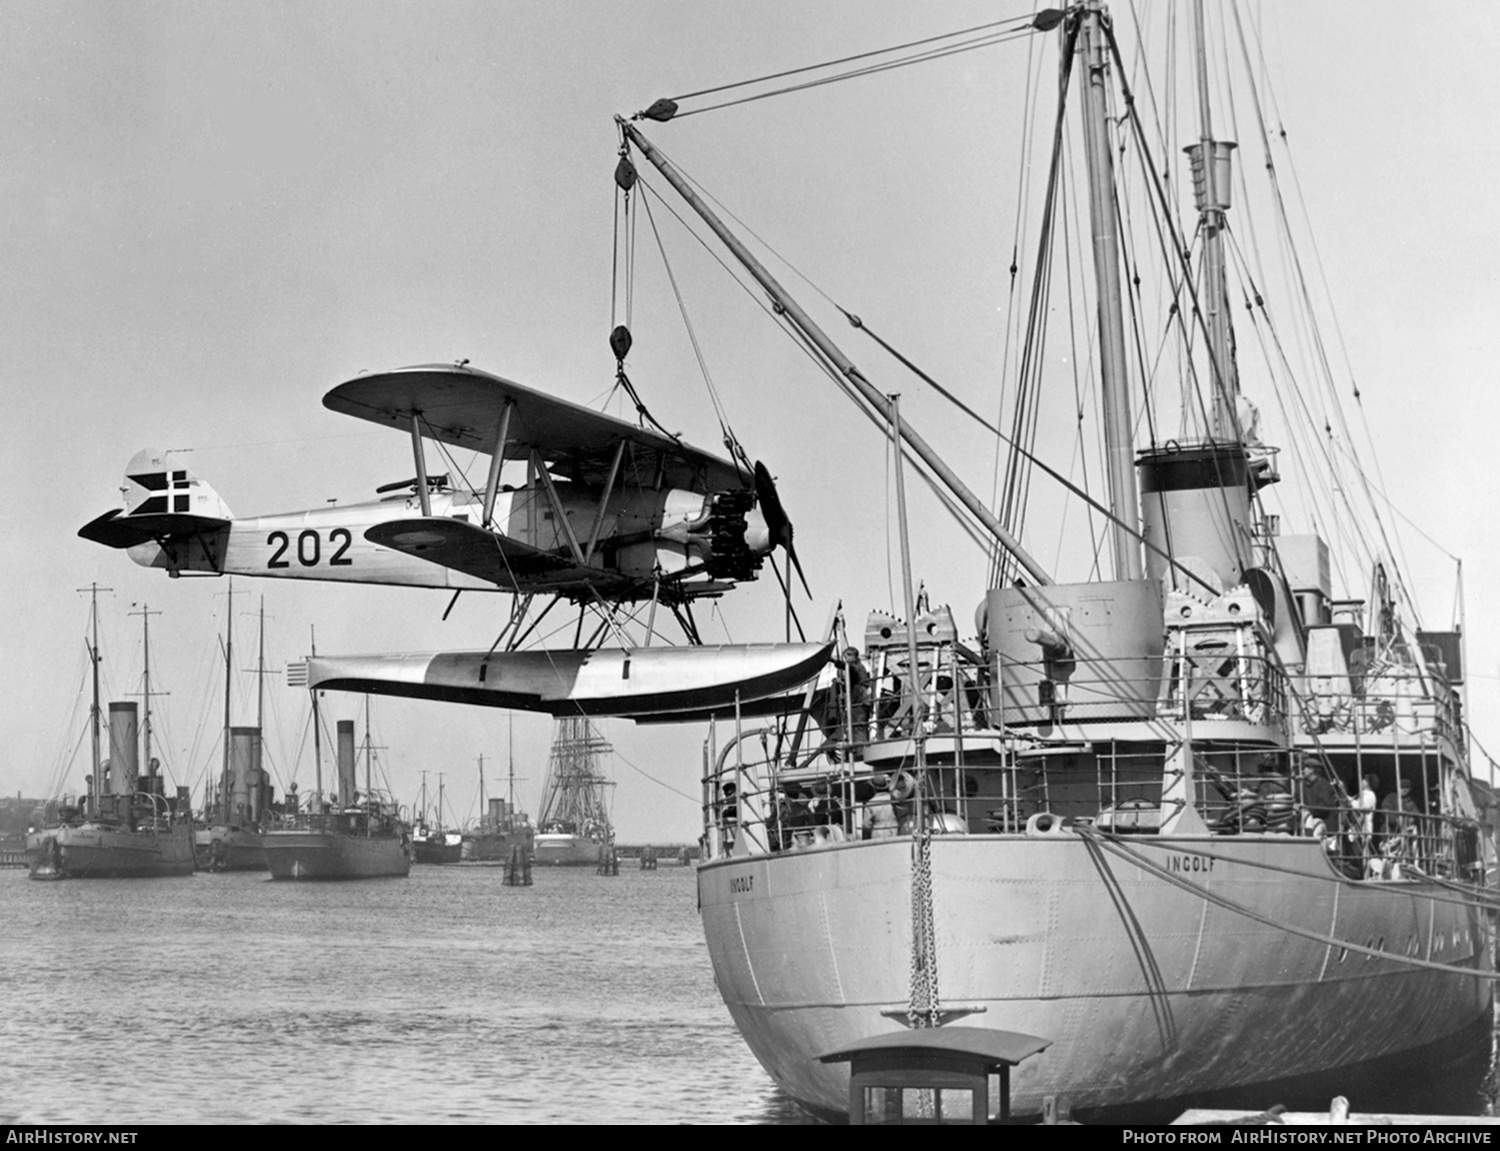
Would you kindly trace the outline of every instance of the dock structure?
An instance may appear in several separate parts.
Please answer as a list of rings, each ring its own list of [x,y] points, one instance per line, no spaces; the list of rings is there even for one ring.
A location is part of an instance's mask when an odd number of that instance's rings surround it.
[[[533,886],[531,856],[518,844],[512,846],[511,853],[505,864],[504,884],[508,886]]]
[[[619,854],[612,843],[601,846],[596,874],[602,876],[617,877],[619,873]]]

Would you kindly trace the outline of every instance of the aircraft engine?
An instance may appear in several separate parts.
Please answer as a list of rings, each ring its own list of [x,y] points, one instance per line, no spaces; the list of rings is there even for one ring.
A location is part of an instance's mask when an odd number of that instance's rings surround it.
[[[754,579],[763,562],[762,554],[755,549],[751,541],[754,534],[763,535],[769,543],[769,533],[765,531],[763,516],[755,515],[760,530],[755,534],[748,520],[755,508],[755,493],[748,488],[717,493],[713,498],[707,527],[711,546],[705,566],[711,577],[741,581]]]

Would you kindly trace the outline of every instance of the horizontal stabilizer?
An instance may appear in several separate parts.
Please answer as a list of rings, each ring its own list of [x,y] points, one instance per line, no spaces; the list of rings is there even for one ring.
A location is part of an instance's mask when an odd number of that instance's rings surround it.
[[[77,531],[80,537],[112,548],[123,549],[150,542],[160,542],[204,536],[229,527],[230,520],[183,513],[154,513],[127,515],[115,508],[91,521]]]
[[[463,520],[440,517],[417,517],[389,521],[371,526],[364,534],[371,542],[517,591],[535,590],[544,585],[547,590],[556,590],[572,583],[587,585],[608,593],[615,586],[629,584],[617,574],[590,566],[579,566],[569,557],[538,549]]]
[[[814,677],[830,658],[833,644],[776,643],[665,648],[576,650],[487,653],[481,651],[369,656],[315,656],[288,669],[288,682],[316,690],[340,690],[543,712],[554,715],[584,715],[640,718],[676,713],[706,719],[712,714],[731,715],[739,704],[781,694]]]

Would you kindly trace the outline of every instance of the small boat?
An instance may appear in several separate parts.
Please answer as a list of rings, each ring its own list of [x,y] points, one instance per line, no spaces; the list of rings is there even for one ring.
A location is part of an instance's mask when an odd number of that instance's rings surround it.
[[[535,856],[535,829],[526,813],[519,810],[515,797],[515,773],[513,749],[513,720],[512,716],[509,741],[509,786],[508,799],[486,797],[483,767],[483,755],[479,756],[479,799],[481,815],[478,826],[464,832],[462,838],[462,859],[468,862],[510,861],[518,849],[523,857],[518,862],[531,861]]]
[[[614,785],[602,774],[601,761],[613,748],[597,733],[588,717],[574,716],[557,720],[545,784],[540,829],[535,837],[535,861],[540,865],[565,866],[593,866],[604,861],[614,842],[614,830],[610,821],[607,789]]]
[[[420,804],[420,814],[411,834],[414,863],[443,864],[460,862],[462,855],[462,833],[446,830],[443,824],[444,792],[441,772],[439,782],[436,820],[429,820],[426,783],[427,771],[422,771],[423,780]]]
[[[217,788],[210,790],[194,840],[199,869],[214,872],[268,869],[263,850],[263,833],[274,817],[274,789],[264,765],[264,599],[260,611],[257,720],[254,726],[231,726],[233,667],[232,619],[233,615],[233,587],[230,583],[224,642],[225,667],[223,771]]]
[[[112,702],[109,706],[109,759],[102,758],[103,725],[100,702],[97,585],[92,595],[90,656],[93,690],[90,720],[92,743],[92,773],[86,777],[87,793],[46,804],[42,825],[26,835],[25,858],[32,878],[140,878],[191,874],[194,869],[192,830],[187,788],[179,787],[175,796],[167,796],[159,759],[152,755],[150,707],[149,610],[142,608],[145,649],[144,716],[140,726],[136,702]],[[148,766],[143,777],[137,768],[142,758]]]
[[[338,796],[330,803],[323,800],[319,761],[317,789],[305,810],[291,810],[263,836],[263,850],[273,880],[339,880],[407,876],[414,856],[410,831],[394,804],[374,794],[370,786],[372,749],[366,718],[366,786],[362,797],[356,790],[354,721],[342,720],[337,723]],[[316,695],[314,699],[314,731],[318,730]]]

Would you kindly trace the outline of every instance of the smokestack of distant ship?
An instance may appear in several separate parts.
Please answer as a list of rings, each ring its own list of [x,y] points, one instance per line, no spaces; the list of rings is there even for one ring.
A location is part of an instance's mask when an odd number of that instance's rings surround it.
[[[118,796],[132,797],[136,790],[139,761],[138,705],[134,702],[110,702],[109,707],[109,753],[111,792]]]
[[[337,724],[337,759],[339,778],[339,796],[341,804],[346,807],[351,806],[355,803],[356,790],[355,775],[355,753],[354,724],[352,720],[339,720]]]
[[[259,821],[262,789],[262,740],[260,727],[231,727],[231,760],[232,812],[237,823],[254,823]]]

